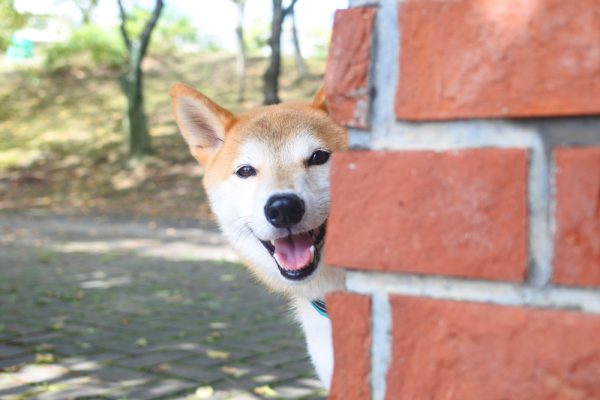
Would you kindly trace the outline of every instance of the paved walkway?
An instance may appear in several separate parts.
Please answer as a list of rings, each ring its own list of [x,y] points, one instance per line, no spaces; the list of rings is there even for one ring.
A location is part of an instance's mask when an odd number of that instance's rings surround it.
[[[289,319],[287,302],[264,291],[235,260],[214,227],[180,223],[126,222],[85,218],[72,219],[44,216],[0,215],[0,399],[252,399],[265,398],[322,399],[325,395],[307,358],[300,329]]]

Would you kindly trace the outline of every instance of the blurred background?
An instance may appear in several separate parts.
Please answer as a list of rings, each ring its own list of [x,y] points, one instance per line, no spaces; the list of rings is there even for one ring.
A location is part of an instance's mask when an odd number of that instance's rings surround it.
[[[211,218],[200,184],[201,170],[192,160],[177,131],[170,107],[169,86],[176,82],[184,82],[197,88],[225,107],[237,112],[265,103],[311,98],[321,84],[334,11],[347,5],[345,0],[304,0],[288,2],[266,0],[170,1],[140,0],[0,0],[0,174],[0,210],[22,210],[81,215],[96,214]]]

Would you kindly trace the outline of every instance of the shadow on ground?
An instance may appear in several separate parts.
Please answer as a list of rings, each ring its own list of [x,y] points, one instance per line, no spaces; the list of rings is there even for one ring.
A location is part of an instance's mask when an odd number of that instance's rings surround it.
[[[223,243],[214,227],[160,222],[117,222],[108,220],[0,215],[0,398],[5,399],[237,399],[275,398],[322,399],[324,392],[315,378],[305,352],[302,335],[289,316],[287,302],[266,292],[252,280]]]

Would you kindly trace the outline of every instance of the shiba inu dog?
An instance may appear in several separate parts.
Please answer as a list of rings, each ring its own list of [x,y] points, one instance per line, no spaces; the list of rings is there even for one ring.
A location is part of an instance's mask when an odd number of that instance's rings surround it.
[[[221,107],[199,92],[185,85],[177,84],[171,88],[172,102],[178,126],[193,155],[205,168],[204,184],[213,210],[225,236],[256,277],[270,289],[283,294],[290,299],[306,336],[308,350],[318,375],[324,386],[329,387],[333,368],[333,355],[330,323],[323,300],[326,293],[344,288],[344,272],[322,265],[321,258],[329,207],[330,153],[347,148],[346,131],[332,120],[328,114],[323,91],[318,92],[312,103],[293,103],[262,107],[237,115]]]

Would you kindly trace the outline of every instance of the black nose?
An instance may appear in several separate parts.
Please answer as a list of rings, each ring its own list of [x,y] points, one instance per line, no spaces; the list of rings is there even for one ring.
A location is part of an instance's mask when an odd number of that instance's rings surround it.
[[[287,194],[285,195],[276,195],[269,198],[264,208],[266,218],[275,228],[288,228],[300,222],[304,214],[305,210],[304,202],[297,196],[293,194]]]

